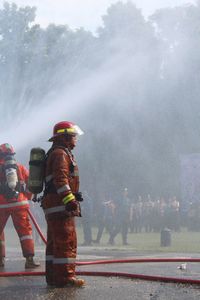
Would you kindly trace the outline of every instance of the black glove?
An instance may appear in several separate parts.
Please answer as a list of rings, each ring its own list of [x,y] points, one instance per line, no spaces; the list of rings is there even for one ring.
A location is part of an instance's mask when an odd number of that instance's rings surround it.
[[[69,201],[66,205],[66,210],[70,212],[73,211],[77,210],[79,206],[78,202],[76,200],[73,200]]]
[[[82,202],[84,200],[81,192],[78,192],[74,194],[75,197],[78,202]]]

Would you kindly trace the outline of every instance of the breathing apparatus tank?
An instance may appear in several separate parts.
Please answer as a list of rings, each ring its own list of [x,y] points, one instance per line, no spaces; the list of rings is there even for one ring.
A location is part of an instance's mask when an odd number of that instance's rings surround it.
[[[30,192],[34,194],[38,194],[42,192],[43,191],[44,181],[44,171],[46,154],[44,149],[37,147],[39,148],[32,148],[30,153],[29,170],[28,188]]]
[[[16,187],[18,182],[17,167],[16,161],[13,155],[7,155],[5,158],[5,173],[7,184],[10,189],[14,191]]]

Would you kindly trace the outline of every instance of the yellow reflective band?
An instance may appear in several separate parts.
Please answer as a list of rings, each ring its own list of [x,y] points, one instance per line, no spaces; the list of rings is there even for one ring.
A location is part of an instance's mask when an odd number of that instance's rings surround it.
[[[75,199],[74,195],[71,193],[69,194],[62,199],[64,200],[62,200],[65,205],[69,202]]]
[[[77,132],[75,128],[72,127],[72,128],[61,129],[57,130],[57,133],[66,133],[64,132],[69,133],[76,133]]]
[[[57,133],[62,133],[66,131],[65,129],[61,129],[57,130]]]
[[[76,133],[76,129],[72,127],[73,128],[69,128],[68,127],[67,132],[72,133]]]

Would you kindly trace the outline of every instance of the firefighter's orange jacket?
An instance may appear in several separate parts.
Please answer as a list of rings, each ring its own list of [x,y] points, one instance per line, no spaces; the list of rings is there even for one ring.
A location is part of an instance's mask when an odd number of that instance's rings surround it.
[[[51,151],[48,157],[46,165],[45,180],[46,184],[50,183],[50,184],[54,186],[54,192],[47,192],[42,202],[42,206],[44,210],[46,216],[56,213],[60,213],[65,212],[66,208],[62,201],[64,197],[70,193],[77,193],[79,189],[79,179],[78,168],[75,160],[72,154],[68,149],[60,148],[58,147]]]

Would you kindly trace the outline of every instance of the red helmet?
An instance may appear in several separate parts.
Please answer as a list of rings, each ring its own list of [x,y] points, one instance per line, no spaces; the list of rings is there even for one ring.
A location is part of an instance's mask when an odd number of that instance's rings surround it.
[[[2,144],[0,146],[0,154],[3,155],[14,155],[15,153],[14,149],[10,144],[6,143]]]
[[[76,125],[72,122],[67,121],[63,121],[58,123],[54,126],[53,132],[53,136],[49,139],[49,141],[53,141],[54,138],[61,135],[82,135],[83,133],[83,131]]]

